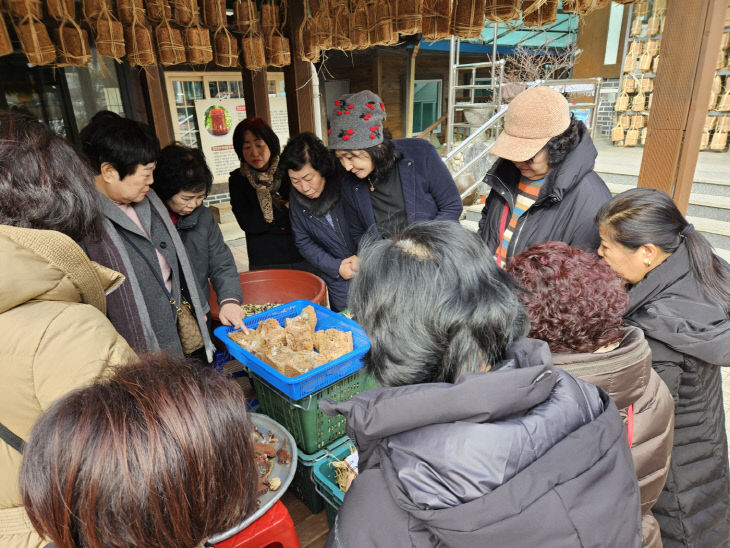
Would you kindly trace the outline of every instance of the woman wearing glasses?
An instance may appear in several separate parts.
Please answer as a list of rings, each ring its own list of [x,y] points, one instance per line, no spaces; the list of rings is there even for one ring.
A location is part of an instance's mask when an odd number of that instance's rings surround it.
[[[597,152],[585,125],[571,117],[567,100],[559,92],[547,87],[536,87],[522,92],[509,104],[504,121],[504,131],[500,134],[490,152],[498,158],[484,179],[491,189],[484,206],[478,232],[492,251],[499,265],[504,267],[509,259],[534,244],[549,241],[562,241],[573,247],[594,250],[599,246],[600,238],[593,220],[598,210],[611,196],[606,184],[593,170]]]
[[[335,159],[321,140],[311,133],[305,132],[290,139],[281,156],[279,167],[283,184],[290,184],[293,190],[290,194],[290,218],[296,245],[302,256],[319,269],[328,287],[330,306],[335,312],[346,309],[349,281],[359,270],[359,260],[356,254],[356,247],[351,238],[340,197],[340,184],[336,174]]]

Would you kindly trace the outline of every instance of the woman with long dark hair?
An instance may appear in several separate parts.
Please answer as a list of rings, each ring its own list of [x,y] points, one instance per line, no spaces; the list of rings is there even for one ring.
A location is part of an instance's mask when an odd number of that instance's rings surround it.
[[[479,224],[479,233],[492,251],[499,265],[504,267],[508,259],[534,244],[549,241],[561,241],[580,249],[595,250],[599,245],[599,236],[593,221],[596,212],[611,195],[606,185],[593,169],[597,152],[585,125],[571,116],[569,104],[563,95],[548,87],[541,86],[523,91],[510,103],[505,115],[504,129],[489,152],[498,158],[484,179],[491,189],[484,206]]]
[[[350,236],[349,227],[340,197],[340,182],[336,175],[335,161],[324,143],[312,133],[304,132],[290,139],[281,156],[280,166],[282,181],[289,181],[293,190],[290,195],[290,217],[297,247],[302,255],[311,263],[319,269],[328,287],[330,307],[337,312],[347,308],[347,297],[350,281],[359,268],[359,260],[355,254],[356,248]]]
[[[342,176],[342,194],[354,241],[358,245],[363,234],[374,226],[380,236],[387,237],[416,222],[430,220],[458,220],[463,210],[459,192],[445,164],[432,144],[423,139],[411,138],[392,140],[389,131],[382,125],[386,118],[385,106],[380,97],[371,91],[365,90],[357,93],[342,95],[330,119],[329,145],[346,173]]]
[[[630,285],[630,303],[625,317],[627,323],[642,329],[652,350],[653,367],[666,383],[675,401],[675,428],[670,472],[663,492],[653,510],[660,525],[664,546],[727,546],[730,541],[730,482],[720,366],[730,366],[730,267],[714,253],[709,243],[684,217],[668,195],[656,189],[638,188],[621,193],[604,204],[596,218],[602,241],[597,253]]]
[[[279,140],[271,127],[262,118],[247,118],[237,125],[233,134],[233,145],[241,163],[240,168],[231,172],[229,180],[230,203],[238,224],[245,233],[250,270],[268,268],[307,268],[295,245],[289,217],[289,201],[290,183],[282,181],[278,173],[280,146]]]

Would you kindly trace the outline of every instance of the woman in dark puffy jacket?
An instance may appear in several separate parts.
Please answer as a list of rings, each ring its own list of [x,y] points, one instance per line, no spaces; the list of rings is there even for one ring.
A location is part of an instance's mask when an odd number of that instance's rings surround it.
[[[366,366],[384,387],[361,393],[344,402],[320,401],[324,413],[345,415],[348,433],[358,446],[359,472],[346,495],[326,545],[333,547],[419,547],[453,546],[474,547],[640,547],[641,533],[638,488],[624,429],[617,408],[605,392],[553,366],[546,343],[523,337],[529,325],[510,278],[490,260],[491,253],[477,235],[453,222],[433,221],[415,225],[390,239],[367,243],[360,248],[361,268],[351,285],[349,306],[371,340]]]
[[[492,251],[499,265],[504,267],[508,259],[534,244],[547,241],[561,241],[578,248],[594,250],[599,246],[599,236],[593,221],[596,212],[611,195],[606,185],[593,169],[597,152],[585,125],[571,117],[568,102],[560,93],[548,87],[541,86],[521,92],[510,104],[505,116],[504,131],[500,134],[490,152],[498,158],[483,180],[492,188],[486,199],[479,225],[479,233]]]
[[[528,311],[531,327],[529,336],[547,342],[552,350],[553,363],[573,375],[601,387],[608,392],[621,412],[626,427],[641,495],[643,547],[662,548],[659,526],[651,511],[664,485],[669,469],[674,423],[674,403],[667,387],[651,366],[651,352],[642,331],[635,327],[623,327],[623,317],[628,305],[628,294],[621,279],[595,254],[581,251],[561,242],[548,242],[534,245],[511,259],[506,269],[523,289],[520,296]]]
[[[656,189],[636,188],[615,196],[601,208],[596,218],[601,237],[598,253],[630,286],[630,303],[625,317],[627,324],[642,328],[652,351],[653,367],[667,385],[675,401],[675,428],[670,470],[664,489],[652,511],[660,524],[664,547],[725,547],[730,545],[730,480],[720,366],[730,366],[730,266],[714,254],[710,245],[681,214],[669,196]]]
[[[356,248],[350,236],[349,227],[340,197],[340,183],[336,175],[335,161],[324,143],[313,134],[305,132],[290,139],[281,156],[279,166],[282,182],[291,184],[293,190],[290,194],[290,217],[296,245],[302,256],[319,269],[328,287],[330,308],[338,312],[347,308],[347,296],[350,280],[360,267],[356,253]]]

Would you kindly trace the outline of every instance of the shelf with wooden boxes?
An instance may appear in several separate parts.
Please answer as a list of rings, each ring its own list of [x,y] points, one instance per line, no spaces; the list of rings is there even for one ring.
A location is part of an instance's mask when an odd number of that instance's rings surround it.
[[[730,134],[730,60],[728,52],[730,48],[730,6],[725,17],[725,27],[717,60],[715,74],[713,81],[707,115],[699,150],[706,150],[720,152],[728,151],[728,134]]]
[[[616,146],[635,146],[644,144],[647,131],[646,126],[650,109],[654,87],[654,80],[657,68],[666,8],[666,0],[654,0],[654,2],[641,1],[634,4],[628,42],[622,66],[622,75],[619,93],[615,107],[616,121],[611,133],[612,142]]]

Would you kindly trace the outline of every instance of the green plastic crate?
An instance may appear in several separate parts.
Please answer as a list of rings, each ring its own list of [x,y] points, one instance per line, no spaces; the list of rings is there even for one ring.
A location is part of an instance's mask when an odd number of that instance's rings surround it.
[[[299,449],[305,453],[312,454],[345,435],[345,419],[341,415],[330,417],[324,414],[318,407],[319,401],[326,398],[343,401],[363,391],[378,387],[377,382],[362,368],[354,373],[298,401],[294,401],[274,388],[254,373],[250,372],[257,394],[260,412],[266,414],[285,427],[293,436]]]
[[[321,496],[316,489],[313,476],[313,468],[315,464],[329,455],[340,446],[350,439],[344,436],[313,454],[307,454],[300,451],[298,455],[297,469],[289,487],[294,493],[307,507],[314,514],[321,512],[324,507],[324,502]]]

